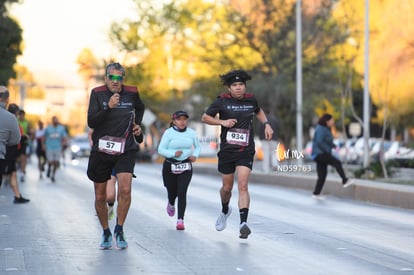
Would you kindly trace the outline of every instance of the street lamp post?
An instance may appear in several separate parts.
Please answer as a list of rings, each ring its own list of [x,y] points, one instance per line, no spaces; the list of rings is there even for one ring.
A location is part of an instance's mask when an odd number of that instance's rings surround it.
[[[364,66],[364,93],[363,112],[363,116],[364,124],[363,128],[364,146],[364,161],[363,163],[364,167],[368,167],[370,162],[369,155],[369,144],[370,128],[369,130],[370,124],[370,109],[369,86],[369,0],[365,0],[365,35]]]
[[[18,80],[16,83],[19,88],[20,96],[20,108],[23,109],[24,109],[25,105],[24,102],[25,104],[26,95],[26,91],[28,84],[26,81],[22,80]]]
[[[301,0],[297,0],[296,5],[296,140],[297,148],[296,148],[299,152],[303,152],[303,130],[302,109],[302,29],[301,24],[302,26],[301,13]],[[301,164],[302,160],[301,158],[298,158],[299,164]]]

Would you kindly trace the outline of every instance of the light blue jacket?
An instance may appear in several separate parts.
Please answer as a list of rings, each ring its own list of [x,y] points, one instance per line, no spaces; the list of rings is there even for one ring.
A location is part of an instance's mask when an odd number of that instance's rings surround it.
[[[166,158],[173,158],[179,161],[185,160],[191,156],[194,156],[198,158],[201,148],[195,131],[189,127],[183,132],[176,131],[173,127],[169,127],[164,133],[161,139],[158,149],[158,153]],[[183,150],[183,154],[179,157],[175,157],[175,152],[179,150]]]

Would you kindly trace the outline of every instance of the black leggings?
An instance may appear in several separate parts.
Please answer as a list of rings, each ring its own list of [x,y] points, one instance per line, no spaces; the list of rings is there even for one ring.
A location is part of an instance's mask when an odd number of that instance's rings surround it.
[[[346,181],[346,176],[344,171],[342,167],[342,163],[336,158],[330,154],[324,153],[325,154],[318,155],[315,159],[317,166],[317,173],[318,177],[315,188],[313,193],[314,195],[318,195],[320,194],[325,183],[325,182],[327,175],[327,166],[330,165],[334,167],[342,179],[343,182]]]
[[[171,205],[174,205],[177,197],[178,199],[178,206],[177,219],[184,219],[185,210],[186,208],[187,192],[192,176],[192,170],[185,171],[180,174],[175,174],[171,172],[171,162],[164,161],[162,173],[164,185],[166,187],[168,196],[168,200]]]

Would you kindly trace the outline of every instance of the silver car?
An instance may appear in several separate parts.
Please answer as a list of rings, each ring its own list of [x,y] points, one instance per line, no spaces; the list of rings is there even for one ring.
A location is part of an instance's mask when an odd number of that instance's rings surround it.
[[[74,159],[82,157],[87,157],[90,155],[91,149],[87,133],[74,136],[71,140],[70,145],[71,155],[72,159]]]

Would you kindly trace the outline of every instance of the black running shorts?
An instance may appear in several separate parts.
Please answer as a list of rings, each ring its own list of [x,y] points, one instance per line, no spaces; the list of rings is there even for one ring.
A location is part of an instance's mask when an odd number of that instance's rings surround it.
[[[3,170],[1,171],[3,175],[11,175],[12,173],[17,171],[17,169],[16,160],[12,159],[5,159],[7,160],[2,160],[3,164],[1,169]]]
[[[223,174],[232,174],[234,173],[237,166],[243,166],[247,167],[251,170],[253,166],[253,162],[255,153],[255,151],[250,151],[244,152],[246,151],[239,152],[219,151],[218,156],[218,171]]]
[[[89,179],[97,183],[101,182],[105,182],[110,179],[113,168],[117,174],[122,172],[133,173],[135,164],[136,151],[128,151],[120,155],[109,155],[102,152],[92,151],[89,159],[87,173]]]

